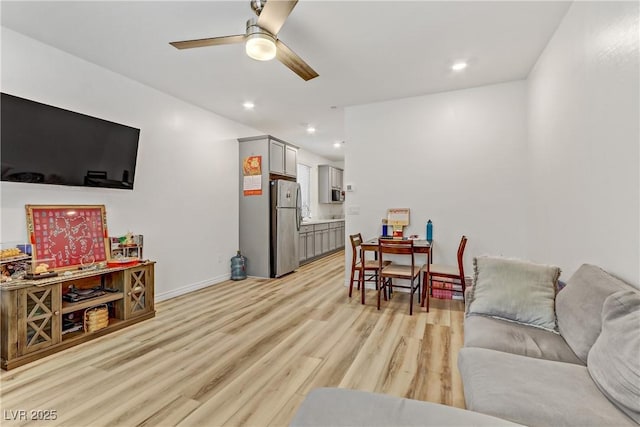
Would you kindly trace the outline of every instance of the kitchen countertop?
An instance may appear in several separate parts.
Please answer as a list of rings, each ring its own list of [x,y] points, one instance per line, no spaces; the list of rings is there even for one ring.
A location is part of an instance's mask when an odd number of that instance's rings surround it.
[[[344,222],[346,220],[343,218],[341,219],[316,219],[306,220],[306,219],[302,221],[302,225],[310,225],[326,223]]]

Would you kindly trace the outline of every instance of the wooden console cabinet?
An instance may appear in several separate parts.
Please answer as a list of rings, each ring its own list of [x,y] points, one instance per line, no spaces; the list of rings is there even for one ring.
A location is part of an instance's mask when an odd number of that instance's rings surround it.
[[[1,368],[8,370],[139,322],[155,316],[154,301],[154,262],[147,262],[129,267],[107,268],[102,270],[80,271],[69,275],[37,280],[20,280],[3,283],[0,287],[0,346]],[[89,333],[82,329],[74,331],[68,327],[73,321],[81,323],[85,310],[98,306],[108,308],[109,316],[109,325],[102,329]],[[76,302],[66,301],[62,296],[75,289],[80,289],[107,288],[115,290],[96,297]]]

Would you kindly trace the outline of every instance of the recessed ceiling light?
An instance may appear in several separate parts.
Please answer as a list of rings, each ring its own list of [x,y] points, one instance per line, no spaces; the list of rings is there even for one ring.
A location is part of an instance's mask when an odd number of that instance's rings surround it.
[[[315,127],[309,125],[306,129],[307,133],[312,134],[316,132],[316,131]]]
[[[454,71],[460,71],[465,69],[468,65],[466,62],[462,61],[461,61],[453,64],[451,68]]]
[[[335,142],[333,145],[334,148],[340,148],[342,144],[339,142]]]
[[[247,101],[242,104],[245,110],[250,110],[254,109],[255,105],[253,102]]]

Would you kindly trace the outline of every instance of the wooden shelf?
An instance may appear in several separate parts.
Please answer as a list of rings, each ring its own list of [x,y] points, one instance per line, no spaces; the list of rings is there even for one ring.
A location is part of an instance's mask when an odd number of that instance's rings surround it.
[[[61,276],[37,280],[17,280],[9,282],[11,286],[0,285],[0,368],[8,370],[74,346],[111,333],[115,331],[154,317],[154,262],[145,262],[134,266],[90,270],[75,272],[66,272]],[[105,328],[92,332],[78,331],[62,333],[71,313],[83,314],[84,310],[103,305],[109,303],[109,324]],[[63,296],[63,289],[71,283],[85,289],[99,281],[103,288],[118,290],[76,302],[64,301]],[[78,322],[82,316],[73,316],[72,321]],[[83,283],[75,283],[79,279]]]
[[[2,264],[19,261],[32,259],[31,258],[31,256],[26,254],[21,254],[23,255],[18,255],[18,256],[1,258],[0,260],[0,264]]]
[[[80,340],[89,335],[91,335],[101,331],[103,331],[103,329],[93,332],[86,332],[82,330],[77,331],[62,335],[62,342],[68,342],[76,340]],[[120,323],[124,323],[124,321],[119,319],[113,318],[109,318],[109,324],[104,330],[117,325]]]
[[[63,301],[62,306],[62,314],[65,314],[103,304],[113,301],[119,300],[124,297],[124,293],[120,292],[115,293],[108,293],[105,295],[77,302],[71,302]]]

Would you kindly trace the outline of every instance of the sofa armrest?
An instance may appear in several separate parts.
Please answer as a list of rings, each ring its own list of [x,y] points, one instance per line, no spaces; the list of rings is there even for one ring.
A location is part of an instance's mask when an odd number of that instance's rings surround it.
[[[367,392],[334,388],[317,388],[310,392],[301,405],[290,424],[291,427],[328,426],[460,426],[499,426],[511,427],[520,425],[498,418],[462,409],[429,402],[414,400]]]

